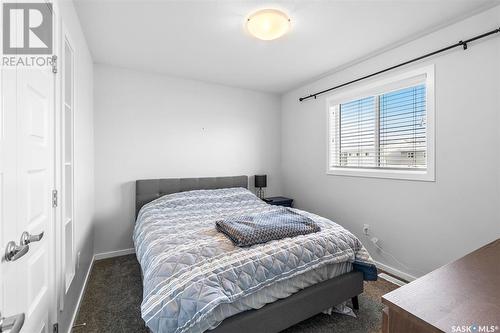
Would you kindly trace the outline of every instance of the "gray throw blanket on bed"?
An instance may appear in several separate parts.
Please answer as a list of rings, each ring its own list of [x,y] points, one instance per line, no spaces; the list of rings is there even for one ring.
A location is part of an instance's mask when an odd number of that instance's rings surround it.
[[[247,216],[236,216],[228,217],[223,220],[216,221],[216,226],[217,230],[223,233],[237,246],[244,247],[267,242],[300,235],[304,235],[321,231],[320,227],[311,219],[287,208],[283,207],[279,207],[279,209]]]

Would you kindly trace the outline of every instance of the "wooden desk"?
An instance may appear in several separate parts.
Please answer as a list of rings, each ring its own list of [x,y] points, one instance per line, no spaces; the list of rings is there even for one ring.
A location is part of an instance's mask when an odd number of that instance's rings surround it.
[[[383,333],[467,332],[496,332],[500,333],[500,238],[492,242],[456,261],[446,265],[406,285],[387,294],[382,297],[382,302],[386,307],[383,313]]]

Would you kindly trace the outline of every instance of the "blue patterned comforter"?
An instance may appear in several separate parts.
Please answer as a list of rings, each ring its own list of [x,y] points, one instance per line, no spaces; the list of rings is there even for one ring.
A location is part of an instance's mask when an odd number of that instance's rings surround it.
[[[225,218],[269,212],[281,208],[266,204],[246,189],[240,188],[191,191],[167,195],[149,203],[142,208],[138,216],[133,236],[137,255],[144,275],[143,302],[141,306],[142,316],[149,328],[156,333],[167,333],[202,332],[218,324],[212,321],[219,305],[234,302],[263,288],[329,264],[345,262],[352,262],[354,267],[363,271],[366,279],[376,279],[376,269],[368,253],[357,238],[348,231],[332,221],[307,212],[300,212],[315,221],[321,228],[320,232],[272,241],[244,248],[234,246],[230,240],[215,229],[215,221]]]

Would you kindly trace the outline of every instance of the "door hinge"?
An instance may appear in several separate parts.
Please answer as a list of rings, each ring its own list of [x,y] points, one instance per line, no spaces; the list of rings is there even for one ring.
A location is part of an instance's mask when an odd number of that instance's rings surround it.
[[[52,71],[55,75],[58,71],[57,64],[57,59],[58,59],[57,55],[54,55],[51,57]]]
[[[54,207],[54,208],[58,206],[58,191],[54,189],[52,192],[52,207]]]
[[[54,323],[53,326],[53,333],[58,333],[58,323]]]

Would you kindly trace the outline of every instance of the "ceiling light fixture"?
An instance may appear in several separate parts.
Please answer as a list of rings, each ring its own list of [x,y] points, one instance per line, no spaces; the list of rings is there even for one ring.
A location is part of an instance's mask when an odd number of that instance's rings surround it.
[[[284,35],[289,31],[291,26],[290,19],[286,14],[281,11],[274,9],[263,9],[252,14],[247,18],[246,27],[250,34],[259,39],[264,40],[274,40]]]

